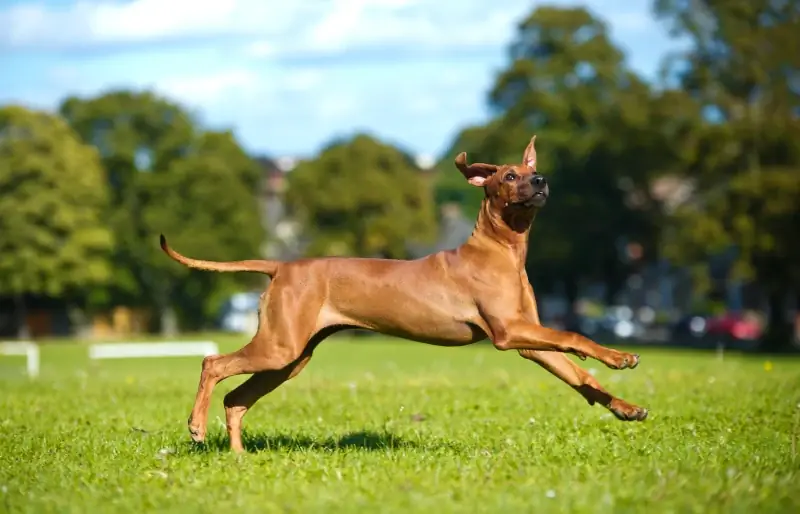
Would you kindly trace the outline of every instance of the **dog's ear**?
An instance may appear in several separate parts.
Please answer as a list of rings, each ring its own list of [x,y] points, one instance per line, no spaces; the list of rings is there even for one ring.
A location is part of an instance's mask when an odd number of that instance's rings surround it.
[[[462,152],[455,157],[455,165],[461,172],[471,185],[480,187],[484,186],[488,178],[494,174],[497,170],[497,165],[481,163],[466,164],[466,153]]]
[[[523,154],[523,164],[528,167],[536,169],[536,155],[535,144],[536,134],[531,139]]]

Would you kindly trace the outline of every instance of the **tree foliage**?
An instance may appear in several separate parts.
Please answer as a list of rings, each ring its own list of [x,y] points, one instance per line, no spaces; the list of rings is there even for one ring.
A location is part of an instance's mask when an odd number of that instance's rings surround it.
[[[410,249],[430,241],[436,231],[435,204],[458,202],[468,216],[476,217],[483,192],[467,184],[453,166],[454,155],[466,150],[474,162],[514,163],[533,133],[539,135],[539,172],[548,177],[553,197],[535,222],[527,266],[539,292],[563,284],[569,300],[575,300],[582,283],[605,283],[607,302],[638,267],[665,257],[675,265],[694,269],[701,284],[712,285],[709,263],[730,260],[727,276],[757,283],[770,301],[769,349],[787,343],[786,299],[800,297],[800,114],[800,2],[761,0],[653,0],[654,13],[691,45],[665,62],[665,84],[649,84],[627,67],[623,52],[612,43],[606,24],[582,8],[536,7],[518,24],[506,67],[498,72],[486,98],[493,117],[486,123],[462,129],[437,165],[432,181],[400,150],[364,134],[335,142],[288,174],[287,205],[302,226],[308,254],[410,257]],[[257,256],[265,239],[258,206],[263,173],[229,132],[204,131],[182,107],[153,94],[115,91],[91,99],[67,98],[60,107],[60,117],[11,106],[0,112],[0,295],[89,296],[94,304],[154,307],[166,314],[176,309],[185,320],[210,319],[224,295],[251,284],[255,277],[193,272],[168,260],[157,247],[157,235],[163,231],[181,251],[203,258],[230,260]],[[655,192],[666,177],[681,183],[690,193],[676,203]],[[629,242],[644,249],[641,259],[623,258]]]
[[[437,205],[449,203],[455,203],[459,205],[464,215],[476,220],[484,194],[482,189],[472,186],[464,180],[463,176],[454,166],[454,158],[461,152],[467,152],[471,160],[477,162],[493,162],[489,151],[490,143],[488,139],[496,133],[491,125],[477,125],[462,129],[445,152],[443,156],[435,166],[434,189],[435,201]]]
[[[108,190],[105,183],[105,175],[96,151],[83,143],[62,119],[46,113],[13,106],[0,108],[0,294],[9,295],[37,294],[59,296],[85,292],[88,288],[106,283],[111,275],[107,258],[112,245],[112,235],[103,222],[103,214],[108,202]]]
[[[446,157],[450,161],[460,151],[472,151],[474,159],[506,163],[517,162],[519,151],[534,133],[539,136],[539,171],[550,180],[552,200],[536,220],[529,255],[529,274],[539,287],[546,288],[559,281],[566,286],[568,295],[574,300],[581,282],[596,279],[606,283],[610,300],[629,272],[629,265],[620,258],[622,245],[635,241],[648,248],[647,257],[654,257],[662,215],[660,204],[649,194],[652,179],[674,164],[674,157],[664,141],[664,133],[654,128],[653,120],[667,117],[661,110],[666,97],[655,93],[625,66],[622,53],[610,40],[606,25],[582,8],[564,9],[540,6],[521,22],[510,47],[510,64],[498,74],[488,98],[496,117],[484,127],[474,127],[460,133]],[[439,197],[455,189],[452,176],[438,181]],[[462,199],[474,203],[474,198],[463,195]]]
[[[709,0],[691,3],[658,0],[655,5],[657,14],[670,23],[675,33],[688,37],[693,43],[688,52],[675,58],[681,65],[677,77],[681,85],[703,108],[707,118],[695,143],[696,149],[685,162],[696,180],[695,199],[678,212],[668,249],[676,262],[697,265],[724,251],[732,250],[735,257],[729,276],[755,280],[765,289],[770,302],[770,329],[764,341],[771,350],[786,346],[790,339],[785,315],[787,295],[800,292],[798,273],[800,243],[796,235],[800,213],[800,62],[800,3],[763,0]]]
[[[162,173],[150,174],[147,183],[147,207],[142,222],[148,234],[169,234],[170,243],[186,254],[214,260],[232,260],[257,257],[266,236],[259,215],[259,197],[258,168],[238,145],[229,133],[206,132],[198,137],[191,150],[185,157],[172,163],[169,169]],[[158,249],[151,237],[148,242],[154,250],[152,267],[160,275],[169,277],[173,284],[172,297],[186,323],[200,319],[212,319],[224,298],[246,286],[256,285],[261,277],[238,274],[216,274],[195,272],[171,262]]]
[[[291,173],[288,180],[287,203],[304,228],[304,234],[310,239],[307,251],[311,255],[345,255],[405,258],[409,256],[408,243],[428,242],[434,233],[433,200],[429,186],[409,157],[397,149],[366,135],[358,135],[351,139],[331,144],[314,159],[300,164]]]
[[[107,171],[113,200],[107,215],[108,223],[118,238],[114,253],[115,279],[103,302],[159,308],[164,316],[176,305],[186,321],[198,318],[190,313],[210,315],[232,283],[251,284],[252,277],[192,273],[168,260],[158,248],[158,232],[164,232],[184,251],[211,258],[228,260],[257,256],[264,238],[258,205],[259,170],[229,133],[203,132],[182,108],[153,94],[119,91],[88,99],[68,98],[60,110],[85,141],[97,146]]]
[[[800,170],[800,53],[800,9],[797,2],[705,0],[698,2],[655,0],[653,9],[675,32],[693,42],[688,52],[667,59],[665,70],[675,87],[653,87],[626,68],[622,52],[611,42],[605,25],[582,8],[538,7],[522,20],[509,50],[510,64],[498,74],[488,98],[495,117],[486,125],[470,127],[459,133],[438,167],[437,200],[470,203],[477,201],[451,171],[453,156],[467,150],[476,161],[511,162],[533,132],[540,136],[539,169],[550,180],[552,199],[536,221],[529,256],[529,275],[541,290],[557,281],[566,286],[567,297],[574,298],[582,281],[605,281],[608,300],[636,267],[666,257],[678,266],[690,266],[709,274],[709,263],[733,254],[731,275],[758,282],[770,298],[773,328],[781,325],[786,295],[800,292],[797,276],[798,239],[792,235],[798,225]],[[690,197],[666,205],[654,186],[668,177],[690,187]],[[644,250],[643,260],[625,260],[622,250],[633,241]]]

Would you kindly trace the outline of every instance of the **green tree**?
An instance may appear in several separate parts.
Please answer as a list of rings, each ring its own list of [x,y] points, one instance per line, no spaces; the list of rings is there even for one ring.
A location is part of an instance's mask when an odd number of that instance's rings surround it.
[[[455,203],[459,205],[464,215],[476,220],[484,194],[482,190],[467,183],[453,165],[455,156],[465,151],[477,162],[491,162],[481,153],[486,147],[485,140],[491,131],[488,126],[479,125],[464,128],[459,133],[434,167],[434,198],[437,206],[447,203]]]
[[[797,275],[799,241],[795,235],[798,217],[798,184],[800,180],[800,123],[796,117],[800,106],[800,57],[795,49],[800,47],[800,13],[797,2],[778,2],[767,0],[720,0],[687,3],[670,0],[657,0],[655,4],[656,13],[670,24],[676,34],[686,37],[693,43],[687,53],[672,58],[681,65],[677,77],[682,87],[698,101],[707,115],[707,121],[687,167],[696,182],[695,198],[678,212],[670,246],[673,257],[680,262],[705,262],[724,251],[732,249],[737,256],[730,276],[755,280],[764,289],[770,305],[770,323],[764,339],[764,349],[777,350],[788,347],[790,340],[786,311],[788,295],[800,293]]]
[[[516,162],[518,149],[535,133],[540,140],[539,172],[548,176],[553,197],[534,225],[528,264],[531,279],[545,290],[559,281],[563,284],[570,304],[575,302],[581,282],[599,279],[607,285],[607,300],[611,301],[631,269],[620,257],[620,247],[629,241],[643,244],[647,259],[655,258],[656,237],[661,223],[661,207],[650,194],[651,181],[671,165],[661,134],[651,126],[663,99],[626,67],[623,54],[610,40],[606,25],[582,8],[539,7],[522,21],[509,51],[511,62],[498,76],[488,98],[497,118],[482,132],[475,130],[461,135],[464,141],[474,146],[476,155],[491,162]],[[666,157],[664,161],[652,159],[653,152]]]
[[[195,248],[199,254],[224,259],[234,259],[258,253],[264,238],[257,201],[260,183],[258,168],[239,146],[230,133],[203,132],[185,111],[178,106],[154,94],[116,91],[91,99],[68,98],[62,105],[61,112],[85,140],[98,148],[109,175],[113,201],[107,217],[118,240],[114,256],[116,279],[101,302],[106,305],[120,304],[155,308],[160,312],[161,331],[170,332],[176,329],[176,306],[185,326],[202,326],[225,292],[237,283],[243,286],[251,283],[252,277],[190,274],[164,257],[157,244],[159,232],[164,232],[187,252]],[[192,243],[196,238],[204,243],[202,248]]]
[[[76,133],[58,116],[14,106],[0,108],[0,239],[0,294],[16,297],[19,337],[26,338],[29,334],[25,319],[25,295],[40,295],[78,302],[92,288],[104,285],[111,277],[108,259],[112,244],[112,236],[103,219],[108,200],[106,178],[96,149],[82,143]]]
[[[293,213],[303,225],[305,235],[311,240],[307,252],[312,255],[335,255],[380,256],[392,258],[408,258],[408,243],[429,242],[435,233],[435,221],[432,196],[429,185],[409,157],[397,149],[366,135],[358,135],[351,139],[331,144],[314,159],[301,163],[288,177],[287,202]]]
[[[148,175],[145,187],[149,192],[142,222],[148,234],[169,234],[170,243],[186,254],[214,260],[233,260],[260,255],[265,234],[259,214],[259,168],[238,145],[230,133],[207,132],[199,136],[191,151],[184,157],[173,162],[166,172]],[[183,326],[201,329],[205,320],[212,319],[226,297],[246,287],[262,283],[263,277],[235,274],[211,274],[194,272],[165,258],[161,250],[156,250],[151,237],[148,242],[154,250],[151,265],[155,273],[172,279],[162,282],[165,292],[176,304]]]
[[[667,241],[667,250],[677,261],[692,264],[697,272],[707,273],[707,263],[710,258],[734,250],[736,258],[732,272],[739,278],[754,280],[765,287],[771,307],[770,314],[771,337],[765,339],[765,349],[778,350],[785,348],[792,338],[785,317],[784,306],[788,294],[800,290],[800,245],[797,241],[797,232],[800,225],[800,184],[797,168],[771,168],[755,175],[737,174],[728,183],[714,191],[705,192],[701,200],[682,206],[675,215],[676,230]]]

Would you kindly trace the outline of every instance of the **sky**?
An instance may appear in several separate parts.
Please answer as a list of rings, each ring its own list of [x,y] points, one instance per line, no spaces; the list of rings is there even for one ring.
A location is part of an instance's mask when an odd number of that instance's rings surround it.
[[[191,110],[210,129],[231,129],[249,152],[274,156],[310,156],[331,140],[365,130],[416,155],[437,155],[446,149],[461,127],[488,119],[487,93],[496,73],[507,63],[506,48],[515,35],[515,25],[537,5],[584,6],[607,22],[613,40],[624,51],[631,67],[645,77],[655,79],[662,56],[680,46],[651,15],[652,0],[589,0],[585,1],[489,0],[0,0],[0,104],[15,103],[52,111],[66,95],[92,96],[114,88],[152,89]]]

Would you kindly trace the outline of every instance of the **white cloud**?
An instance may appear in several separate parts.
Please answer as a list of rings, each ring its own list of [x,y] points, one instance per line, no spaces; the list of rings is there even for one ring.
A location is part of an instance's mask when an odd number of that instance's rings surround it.
[[[118,45],[133,46],[134,51],[91,54],[39,52],[51,59],[45,73],[30,80],[30,84],[1,92],[7,98],[27,98],[41,103],[50,90],[49,102],[56,103],[67,94],[92,95],[112,87],[151,88],[202,113],[203,119],[213,126],[233,126],[252,149],[290,151],[317,146],[335,135],[365,128],[428,152],[437,152],[460,126],[481,121],[486,116],[485,97],[495,71],[503,65],[506,44],[516,35],[516,23],[537,4],[584,5],[607,20],[613,38],[627,49],[640,70],[653,65],[663,42],[649,13],[648,0],[551,0],[257,0],[81,0],[70,2],[26,3],[0,9],[0,35],[0,54],[29,49],[59,50],[113,49]],[[440,50],[482,50],[464,53],[458,61],[449,61]],[[36,60],[21,54],[15,73]],[[399,51],[415,57],[394,62],[390,57]],[[173,45],[169,42],[212,42],[207,45]],[[365,61],[347,60],[362,53],[373,57]]]
[[[300,0],[277,2],[257,0],[139,0],[123,3],[98,0],[79,0],[62,9],[41,3],[16,5],[0,11],[0,26],[12,28],[0,36],[0,45],[12,48],[81,48],[113,44],[239,36],[258,39],[250,48],[254,53],[295,52],[334,52],[367,46],[391,46],[444,47],[503,44],[507,39],[508,25],[530,6],[528,0],[503,0],[486,4],[481,0],[441,0],[435,2],[416,0]]]
[[[246,34],[255,34],[261,32],[261,25],[269,13],[265,8],[266,3],[255,0],[232,0],[225,2],[210,0],[134,0],[126,3],[92,0],[77,0],[64,8],[38,3],[30,3],[14,5],[0,12],[0,25],[12,29],[0,37],[0,43],[13,48],[39,47],[54,48],[66,48],[118,43],[133,43],[176,38]]]

